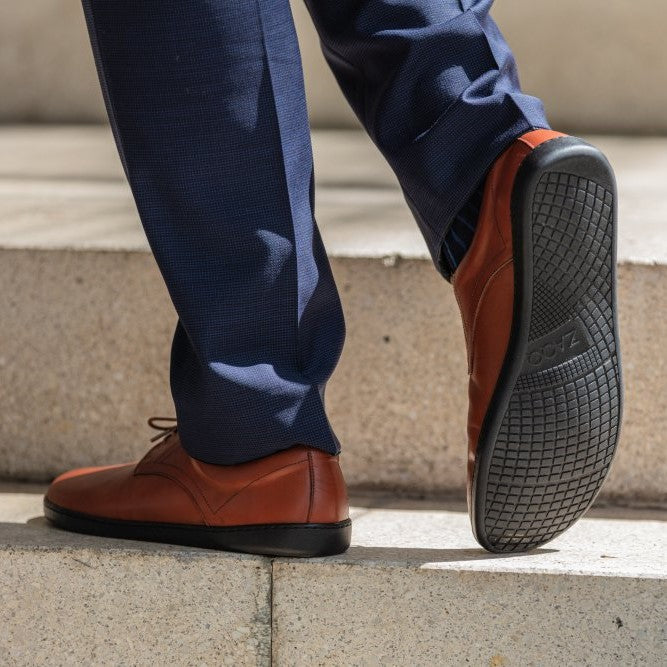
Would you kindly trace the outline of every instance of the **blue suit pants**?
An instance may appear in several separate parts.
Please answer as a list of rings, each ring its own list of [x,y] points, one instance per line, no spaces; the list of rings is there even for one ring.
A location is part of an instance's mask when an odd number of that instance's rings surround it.
[[[324,388],[338,361],[344,340],[344,320],[334,280],[313,215],[313,165],[300,55],[288,0],[82,0],[112,128],[144,228],[178,315],[171,356],[171,384],[183,445],[192,456],[210,463],[233,464],[262,457],[301,442],[335,454],[340,448],[324,409]],[[306,0],[326,57],[343,92],[365,128],[394,171],[437,266],[444,237],[453,218],[480,183],[495,158],[519,135],[535,127],[548,127],[540,101],[521,92],[512,53],[488,13],[492,0]]]

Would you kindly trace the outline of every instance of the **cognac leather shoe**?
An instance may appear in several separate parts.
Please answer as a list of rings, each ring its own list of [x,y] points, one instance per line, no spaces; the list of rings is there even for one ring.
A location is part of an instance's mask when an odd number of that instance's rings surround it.
[[[103,536],[189,545],[200,547],[278,556],[321,556],[344,552],[349,546],[351,530],[345,485],[337,458],[310,447],[296,446],[261,459],[237,465],[211,465],[191,458],[182,447],[175,426],[165,429],[162,440],[135,464],[73,470],[55,479],[45,496],[44,507],[46,519],[67,530]]]
[[[487,178],[482,207],[473,242],[452,279],[464,323],[469,365],[469,419],[468,500],[474,533],[481,545],[492,552],[526,551],[553,539],[578,520],[594,500],[609,470],[619,435],[622,393],[616,310],[615,246],[616,230],[616,190],[612,169],[600,151],[582,141],[553,131],[539,130],[522,135],[495,163]]]

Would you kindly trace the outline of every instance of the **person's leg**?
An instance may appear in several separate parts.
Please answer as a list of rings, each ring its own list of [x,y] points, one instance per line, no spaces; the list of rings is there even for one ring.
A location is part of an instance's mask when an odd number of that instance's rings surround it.
[[[344,339],[344,323],[338,295],[313,216],[312,157],[300,58],[288,0],[253,0],[200,2],[193,0],[83,0],[83,4],[111,123],[144,228],[180,318],[173,343],[171,379],[181,438],[188,453],[210,463],[232,464],[255,459],[301,442],[335,454],[339,446],[323,410],[324,387],[337,362]]]
[[[45,498],[45,517],[62,528],[89,533],[283,556],[316,556],[342,552],[350,543],[350,525],[345,486],[337,458],[338,444],[324,412],[324,386],[338,360],[344,337],[343,314],[330,269],[313,217],[313,168],[300,59],[288,0],[83,0],[110,121],[146,233],[179,316],[172,352],[172,386],[178,425],[166,422],[155,446],[136,464],[69,471],[52,482]]]
[[[540,100],[521,92],[514,57],[488,12],[493,0],[338,0],[305,0],[321,39],[323,51],[350,105],[396,174],[438,268],[448,277],[461,257],[455,242],[449,251],[443,243],[457,215],[481,188],[483,178],[496,158],[519,136],[530,129],[549,127]],[[454,232],[465,242],[472,238],[465,225],[476,224],[473,211]]]
[[[536,547],[563,532],[587,510],[606,477],[618,441],[622,395],[615,294],[616,194],[613,173],[603,154],[583,141],[549,130],[540,101],[521,92],[513,56],[488,13],[493,0],[306,0],[322,39],[324,52],[348,100],[396,173],[440,271],[451,280],[463,317],[469,361],[468,470],[469,507],[478,542],[491,551],[519,551]]]

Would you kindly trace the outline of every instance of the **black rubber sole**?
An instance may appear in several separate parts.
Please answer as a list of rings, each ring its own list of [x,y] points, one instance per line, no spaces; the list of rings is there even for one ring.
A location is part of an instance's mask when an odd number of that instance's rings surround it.
[[[532,151],[519,169],[512,196],[512,213],[515,283],[515,297],[512,329],[507,354],[481,431],[472,485],[472,520],[474,533],[481,546],[493,552],[516,552],[534,549],[562,533],[584,514],[595,498],[609,470],[617,443],[621,421],[622,389],[616,308],[616,188],[613,172],[605,157],[596,148],[569,136],[548,141]]]
[[[285,524],[251,525],[227,527],[210,527],[196,525],[141,522],[105,519],[72,511],[58,506],[44,499],[44,515],[52,524],[69,531],[107,537],[174,544],[220,550],[281,557],[313,557],[333,555],[344,552],[349,547],[351,535],[351,523],[349,519],[338,523],[326,524]]]

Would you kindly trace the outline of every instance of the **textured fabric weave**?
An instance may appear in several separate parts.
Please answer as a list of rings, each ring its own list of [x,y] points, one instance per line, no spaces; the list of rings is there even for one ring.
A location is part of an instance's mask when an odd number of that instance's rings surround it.
[[[111,124],[144,228],[179,317],[172,349],[171,383],[183,445],[192,456],[211,463],[232,464],[258,458],[302,442],[335,454],[340,448],[324,410],[324,387],[338,360],[344,340],[344,322],[340,302],[313,215],[313,168],[300,57],[288,0],[82,0]],[[462,3],[445,0],[309,0],[308,5],[322,39],[325,54],[348,100],[395,171],[437,264],[447,227],[496,156],[520,133],[546,124],[539,101],[520,92],[512,55],[487,13],[491,1]]]
[[[465,205],[494,161],[514,139],[532,128],[548,127],[541,101],[521,91],[515,62],[510,49],[489,14],[491,0],[305,0],[321,38],[323,51],[348,101],[397,176],[438,269],[447,275],[441,256],[443,241],[455,214]]]

